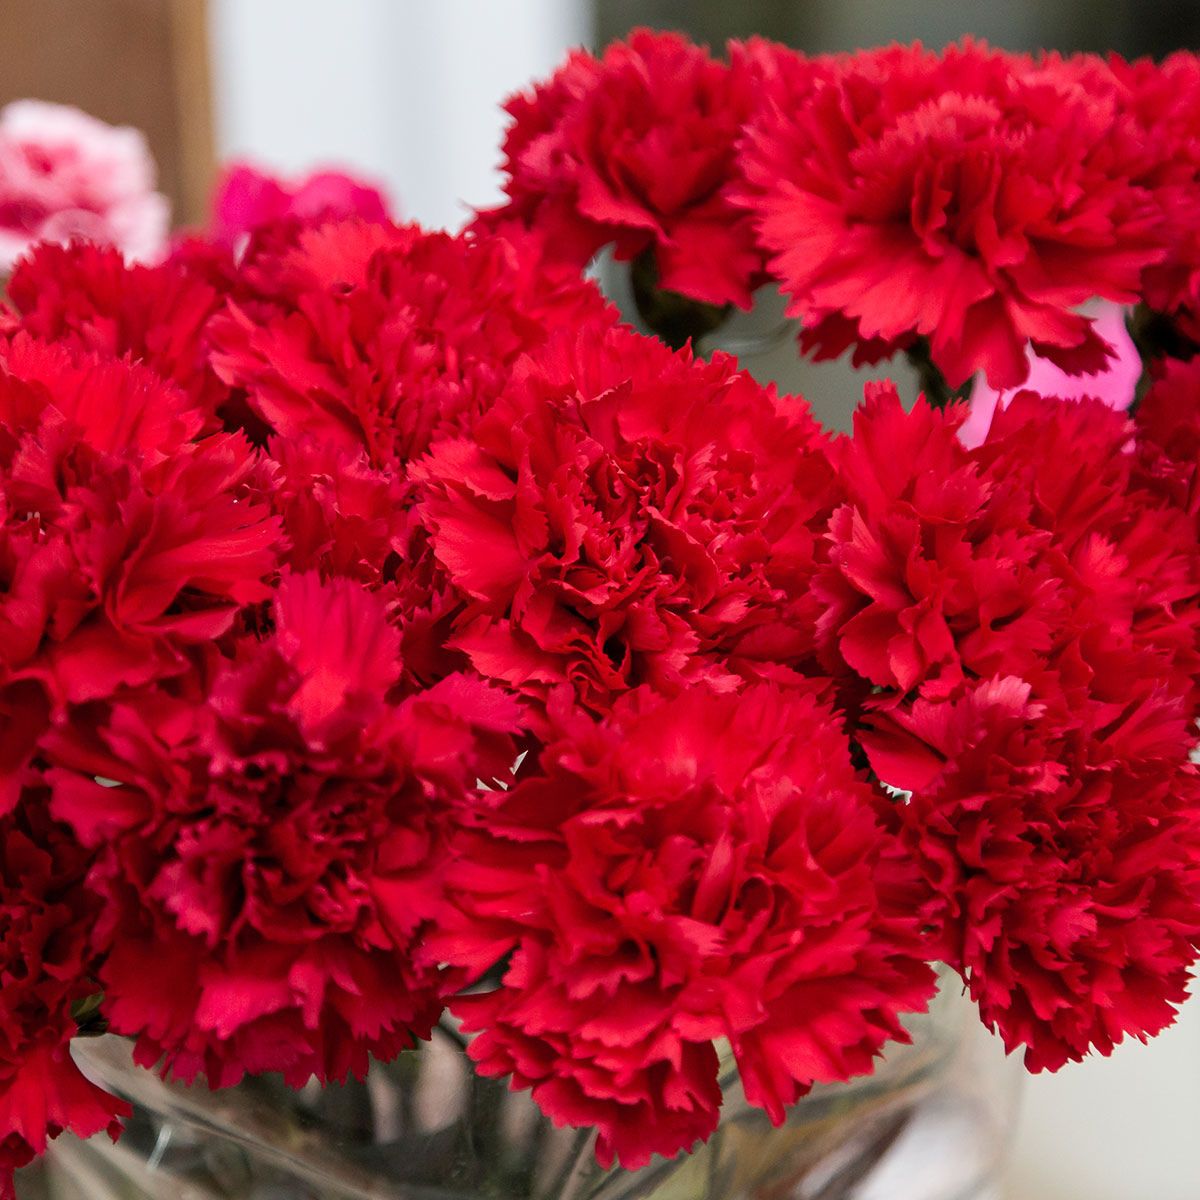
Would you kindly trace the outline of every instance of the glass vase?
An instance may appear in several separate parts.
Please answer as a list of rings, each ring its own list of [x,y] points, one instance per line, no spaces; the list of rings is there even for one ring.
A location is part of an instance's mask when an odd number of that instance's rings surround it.
[[[947,981],[928,1013],[910,1018],[912,1044],[890,1046],[871,1076],[816,1089],[794,1107],[778,1129],[744,1101],[732,1064],[723,1078],[725,1099],[720,1126],[708,1143],[672,1160],[656,1160],[642,1170],[600,1169],[593,1156],[594,1133],[553,1127],[526,1095],[475,1075],[458,1034],[447,1025],[431,1041],[387,1064],[375,1063],[362,1083],[289,1089],[274,1077],[251,1078],[223,1092],[171,1083],[132,1065],[129,1044],[113,1035],[76,1042],[76,1058],[88,1073],[136,1107],[123,1139],[115,1145],[103,1136],[84,1142],[65,1136],[56,1141],[38,1172],[18,1180],[21,1200],[477,1200],[958,1200],[999,1200],[999,1177],[1016,1104],[1015,1070],[980,1026],[955,979]]]

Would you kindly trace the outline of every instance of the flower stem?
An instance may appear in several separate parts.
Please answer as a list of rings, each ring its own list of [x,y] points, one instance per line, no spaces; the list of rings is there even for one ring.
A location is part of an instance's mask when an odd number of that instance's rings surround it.
[[[1190,359],[1200,352],[1200,345],[1181,330],[1178,322],[1166,314],[1152,309],[1142,301],[1130,311],[1127,320],[1127,327],[1143,363],[1143,370],[1135,389],[1135,400],[1129,410],[1132,415],[1151,383],[1153,363],[1163,358]]]
[[[702,302],[660,287],[657,264],[652,249],[647,249],[637,256],[631,264],[630,273],[633,294],[638,313],[647,328],[675,351],[690,342],[694,344],[725,322],[731,311],[731,305],[719,306]]]
[[[907,360],[917,373],[921,392],[930,406],[939,409],[945,409],[949,404],[964,402],[970,398],[973,380],[968,380],[956,389],[950,387],[943,374],[932,358],[930,344],[927,338],[919,337],[905,351]]]

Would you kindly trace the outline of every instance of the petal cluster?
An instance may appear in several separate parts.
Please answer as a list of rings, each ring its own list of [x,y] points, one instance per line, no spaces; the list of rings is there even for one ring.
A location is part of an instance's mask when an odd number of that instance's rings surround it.
[[[302,228],[292,237],[265,236],[249,250],[243,268],[253,295],[233,298],[209,325],[215,367],[226,384],[244,390],[248,407],[269,432],[289,440],[311,436],[332,447],[363,452],[371,465],[395,471],[426,450],[436,435],[468,424],[494,401],[518,357],[542,344],[553,326],[602,327],[616,319],[593,286],[521,252],[519,244],[503,238],[459,236],[350,220]]]
[[[1135,417],[1138,434],[1139,469],[1146,486],[1192,518],[1200,533],[1200,360],[1187,361],[1169,360],[1164,363],[1139,405]]]
[[[233,260],[219,247],[196,241],[181,243],[158,265],[127,264],[120,251],[77,240],[68,246],[40,244],[19,263],[8,284],[8,299],[14,310],[14,327],[41,341],[63,343],[76,349],[114,358],[129,356],[188,393],[197,408],[203,411],[207,427],[220,428],[221,415],[231,403],[229,389],[218,379],[208,359],[207,323],[222,308],[233,285]]]
[[[0,809],[10,804],[22,770],[50,717],[61,721],[71,706],[109,696],[117,690],[191,672],[205,648],[233,631],[242,609],[269,597],[268,579],[278,566],[279,522],[251,493],[260,461],[240,434],[200,435],[204,418],[183,393],[146,368],[78,353],[19,335],[0,358],[0,625],[0,703],[11,717],[0,740]]]

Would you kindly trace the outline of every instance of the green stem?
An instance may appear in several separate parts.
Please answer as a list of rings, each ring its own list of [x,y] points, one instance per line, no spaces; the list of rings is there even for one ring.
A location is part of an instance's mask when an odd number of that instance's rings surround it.
[[[632,291],[639,316],[648,329],[674,350],[678,350],[690,341],[694,344],[725,322],[733,308],[729,305],[719,306],[698,301],[661,287],[653,248],[648,248],[634,259],[630,268]]]
[[[922,337],[916,339],[905,351],[908,361],[917,373],[921,391],[930,406],[941,410],[951,404],[965,402],[970,398],[973,380],[968,380],[956,389],[950,387],[940,369],[933,361],[928,339]]]
[[[1129,411],[1134,412],[1152,381],[1152,367],[1156,361],[1163,358],[1190,359],[1200,352],[1200,346],[1180,330],[1178,323],[1169,316],[1150,308],[1142,301],[1128,314],[1127,327],[1143,363],[1143,370],[1135,389],[1135,400]]]

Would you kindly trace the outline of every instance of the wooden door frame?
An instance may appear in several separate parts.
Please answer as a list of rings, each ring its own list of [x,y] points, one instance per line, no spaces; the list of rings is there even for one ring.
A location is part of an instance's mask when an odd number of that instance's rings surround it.
[[[165,0],[169,7],[172,74],[175,85],[176,115],[180,146],[180,176],[179,217],[183,222],[198,223],[205,217],[216,167],[212,75],[212,51],[207,0]]]

